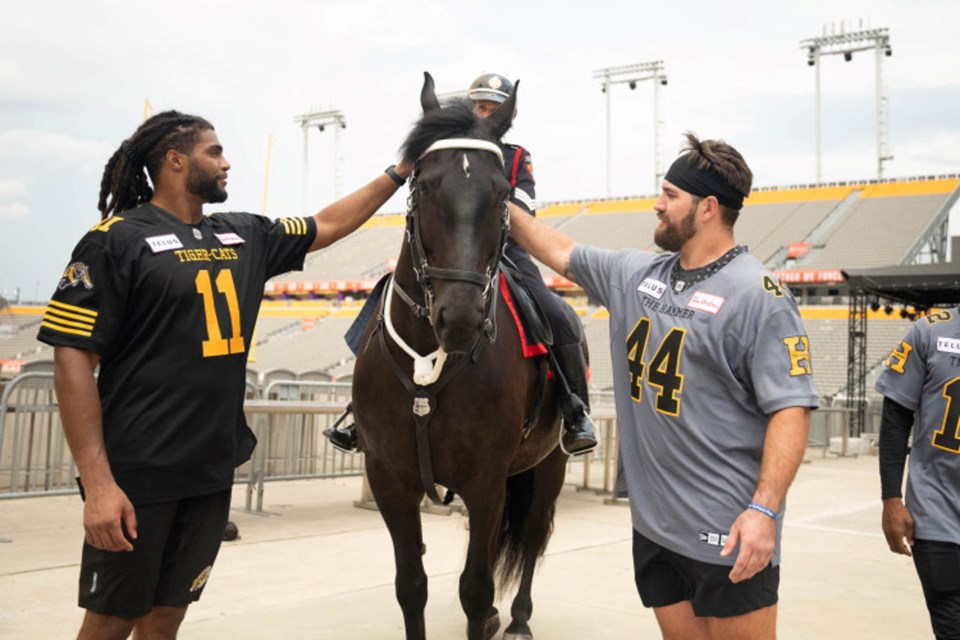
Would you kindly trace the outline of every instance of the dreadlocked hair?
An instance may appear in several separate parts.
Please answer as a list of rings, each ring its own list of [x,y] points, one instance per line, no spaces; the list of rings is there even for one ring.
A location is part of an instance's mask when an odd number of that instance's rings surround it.
[[[171,110],[159,113],[146,120],[111,156],[104,169],[98,203],[101,219],[105,219],[120,212],[137,206],[150,200],[154,191],[147,179],[147,173],[154,184],[167,151],[171,149],[187,154],[199,140],[202,131],[215,129],[208,121],[202,118]]]
[[[689,151],[688,162],[699,169],[712,169],[745,198],[749,196],[752,186],[753,175],[743,156],[732,146],[721,140],[701,140],[693,133],[689,131],[685,133],[686,141],[681,153]],[[721,204],[721,216],[728,226],[732,226],[739,216],[739,211]]]

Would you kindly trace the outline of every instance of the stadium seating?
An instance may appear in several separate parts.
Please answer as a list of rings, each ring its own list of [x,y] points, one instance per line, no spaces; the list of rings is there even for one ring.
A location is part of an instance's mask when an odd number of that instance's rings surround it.
[[[807,259],[797,263],[797,267],[816,269],[843,268],[862,268],[900,264],[905,255],[932,221],[946,201],[950,193],[936,194],[889,196],[872,196],[866,191],[843,219],[838,222],[823,240],[824,248],[811,254]]]
[[[255,352],[250,359],[251,365],[263,372],[282,367],[290,371],[294,380],[300,372],[319,371],[325,372],[347,360],[352,358],[352,354],[344,341],[343,337],[356,315],[355,311],[351,313],[334,314],[317,320],[311,328],[291,334],[280,335],[258,344]]]
[[[845,390],[847,382],[847,371],[850,360],[848,349],[849,342],[848,311],[844,308],[804,308],[800,310],[810,340],[813,363],[813,379],[818,392],[823,397],[829,397]],[[866,360],[868,372],[883,362],[897,343],[906,333],[913,321],[870,311],[867,323],[867,347]]]
[[[404,216],[394,215],[392,216],[381,216],[370,222],[353,234],[331,246],[309,255],[306,260],[303,271],[286,274],[273,279],[278,282],[376,278],[387,271],[387,261],[399,255],[404,236]]]
[[[887,182],[756,190],[747,200],[736,227],[736,238],[771,269],[783,269],[787,244],[809,242],[812,251],[789,266],[794,269],[840,269],[899,264],[947,203],[952,203],[960,180],[933,178]],[[365,292],[346,290],[335,296],[308,300],[264,299],[250,361],[251,378],[269,379],[279,374],[306,380],[349,379],[355,362],[342,337],[357,313]],[[546,203],[538,210],[539,219],[582,242],[612,249],[650,248],[657,223],[653,197]],[[277,277],[271,283],[303,283],[344,280],[369,282],[387,271],[401,249],[404,233],[404,215],[376,215],[358,232],[328,248],[307,256],[304,271]],[[848,362],[847,307],[802,307],[801,312],[811,340],[814,382],[821,396],[830,397],[845,390]],[[35,339],[44,307],[0,307],[0,361],[14,361],[18,371],[25,361],[50,359],[52,350]],[[590,345],[593,389],[608,389],[613,384],[606,310],[590,305],[581,291],[576,290],[568,300],[581,316]],[[867,366],[873,368],[884,359],[909,326],[908,320],[872,312],[868,321]],[[554,273],[541,265],[544,276]]]

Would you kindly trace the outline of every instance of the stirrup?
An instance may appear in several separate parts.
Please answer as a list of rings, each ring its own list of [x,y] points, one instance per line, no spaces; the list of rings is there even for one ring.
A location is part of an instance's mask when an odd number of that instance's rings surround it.
[[[355,424],[349,424],[341,430],[339,426],[346,421],[346,420],[353,411],[352,407],[352,403],[348,403],[345,409],[332,425],[323,431],[323,434],[335,448],[346,453],[355,453],[359,451],[359,442]]]
[[[578,418],[578,422],[584,419],[587,423],[585,429],[582,425],[572,425],[565,419],[559,440],[559,445],[562,451],[569,456],[580,456],[596,449],[599,443],[596,436],[596,425],[587,413],[583,412]],[[576,430],[570,429],[573,426]]]
[[[357,436],[355,424],[351,424],[343,429],[338,429],[334,427],[327,428],[322,433],[326,437],[333,447],[345,453],[357,453],[359,450],[359,441]]]

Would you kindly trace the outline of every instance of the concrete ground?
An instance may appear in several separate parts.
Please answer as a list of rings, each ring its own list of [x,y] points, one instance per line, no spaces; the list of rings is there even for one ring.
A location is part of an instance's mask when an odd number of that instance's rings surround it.
[[[180,633],[180,639],[347,638],[360,640],[403,637],[402,616],[394,598],[392,544],[377,512],[353,507],[361,492],[360,478],[269,483],[265,488],[264,515],[233,511],[242,538],[225,543],[201,602],[191,607]],[[910,559],[890,553],[880,532],[880,504],[876,457],[824,458],[813,451],[791,490],[785,527],[778,628],[780,639],[908,639],[932,637],[920,587]],[[604,504],[603,497],[569,486],[564,488],[558,507],[555,532],[534,584],[534,613],[531,626],[537,639],[656,638],[659,634],[653,614],[641,606],[632,581],[630,512],[625,506]],[[76,495],[0,501],[0,560],[0,638],[25,640],[75,637],[83,611],[76,607],[76,588],[82,531],[80,498]],[[465,619],[458,601],[457,586],[466,544],[465,517],[456,512],[451,515],[423,514],[430,596],[426,613],[428,636],[445,639],[464,637]],[[237,487],[233,503],[243,504],[243,490]],[[509,595],[501,601],[500,611],[509,611]]]

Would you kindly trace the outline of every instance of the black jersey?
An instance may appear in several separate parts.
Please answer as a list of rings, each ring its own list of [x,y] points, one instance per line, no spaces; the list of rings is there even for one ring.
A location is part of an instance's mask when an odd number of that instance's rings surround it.
[[[288,218],[277,221],[245,213],[220,213],[203,218],[199,224],[189,225],[150,203],[99,222],[80,240],[44,315],[38,338],[47,344],[91,350],[101,356],[98,386],[103,412],[103,431],[108,458],[117,483],[134,503],[148,503],[205,494],[232,486],[234,467],[249,459],[256,441],[243,416],[246,360],[267,278],[302,267],[303,259],[317,232],[314,218]]]

